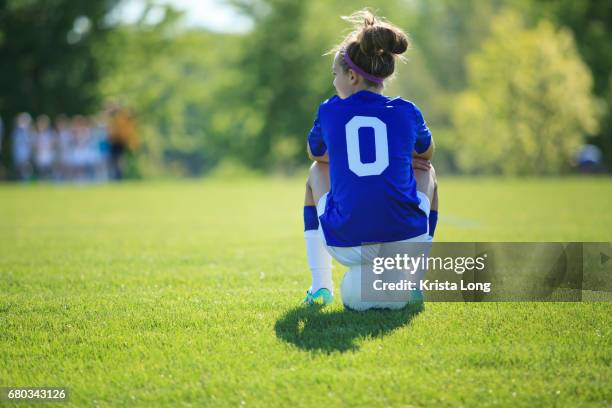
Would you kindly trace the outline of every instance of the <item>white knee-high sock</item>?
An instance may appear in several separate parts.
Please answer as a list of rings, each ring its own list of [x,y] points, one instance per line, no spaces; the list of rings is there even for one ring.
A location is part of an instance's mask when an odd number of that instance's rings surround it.
[[[304,236],[306,244],[306,250],[308,263],[312,276],[312,284],[311,291],[314,293],[321,288],[326,288],[333,293],[332,270],[332,259],[325,246],[320,231],[313,229],[304,231]]]

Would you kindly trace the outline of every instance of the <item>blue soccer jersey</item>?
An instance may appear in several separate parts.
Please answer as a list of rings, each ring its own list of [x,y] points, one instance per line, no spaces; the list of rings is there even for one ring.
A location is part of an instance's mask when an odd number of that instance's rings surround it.
[[[358,246],[369,243],[399,241],[427,233],[428,225],[427,215],[420,209],[412,165],[412,151],[425,152],[431,143],[431,134],[418,108],[412,103],[401,98],[392,98],[368,91],[362,90],[344,99],[334,96],[320,105],[313,127],[308,136],[308,144],[313,155],[320,156],[329,151],[330,178],[331,186],[324,213],[319,219],[328,245],[342,247]]]

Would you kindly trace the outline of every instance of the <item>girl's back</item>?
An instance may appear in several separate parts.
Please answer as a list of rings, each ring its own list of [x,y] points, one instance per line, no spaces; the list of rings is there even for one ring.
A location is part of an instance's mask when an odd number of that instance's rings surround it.
[[[328,244],[334,246],[357,246],[370,242],[384,242],[399,241],[427,233],[427,215],[420,209],[412,166],[412,153],[418,139],[429,138],[430,134],[417,107],[412,103],[401,98],[392,98],[373,92],[362,90],[344,99],[333,97],[320,106],[316,124],[309,138],[311,148],[317,144],[317,139],[326,146],[329,154],[331,187],[325,213],[321,220]]]

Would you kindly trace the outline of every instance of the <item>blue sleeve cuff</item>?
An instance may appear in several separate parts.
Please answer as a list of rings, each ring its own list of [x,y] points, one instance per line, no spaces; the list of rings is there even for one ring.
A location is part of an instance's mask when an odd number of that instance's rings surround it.
[[[309,144],[310,150],[313,156],[322,156],[326,153],[327,149],[324,143],[319,143],[315,145],[309,140]]]
[[[307,138],[309,147],[311,152],[313,156],[320,156],[324,155],[327,150],[318,119],[318,114],[312,128],[309,133]]]
[[[420,137],[422,138],[417,137],[415,144],[414,149],[418,154],[424,153],[430,147],[431,143],[431,135],[428,131],[426,137]]]

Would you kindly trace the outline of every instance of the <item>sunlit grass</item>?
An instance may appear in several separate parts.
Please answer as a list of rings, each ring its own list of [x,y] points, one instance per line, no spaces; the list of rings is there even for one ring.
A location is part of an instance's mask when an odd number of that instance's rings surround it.
[[[427,406],[464,405],[545,406],[607,406],[612,399],[610,374],[611,308],[610,303],[491,303],[487,304],[429,303],[422,312],[345,312],[339,302],[325,310],[304,310],[297,308],[309,283],[302,238],[302,179],[246,179],[88,186],[0,185],[0,386],[68,386],[71,405],[320,406]],[[612,179],[586,179],[512,180],[463,178],[440,180],[441,216],[436,239],[451,241],[612,241]],[[338,289],[343,270],[336,266],[335,281]]]

